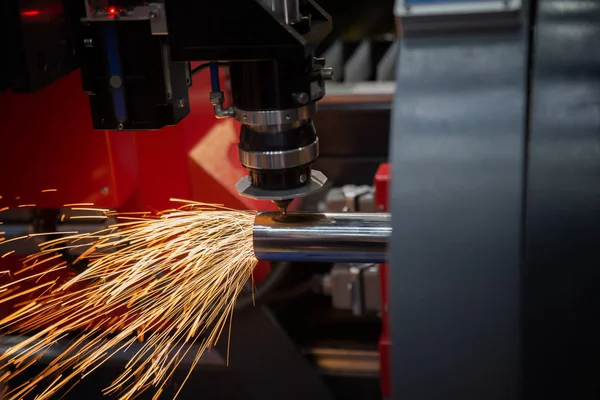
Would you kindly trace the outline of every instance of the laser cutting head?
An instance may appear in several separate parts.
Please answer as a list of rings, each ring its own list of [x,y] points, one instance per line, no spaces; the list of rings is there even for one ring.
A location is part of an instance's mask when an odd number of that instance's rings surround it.
[[[240,162],[249,171],[249,175],[241,179],[235,186],[241,195],[259,199],[272,200],[283,213],[294,198],[307,196],[324,186],[326,179],[324,174],[311,168],[319,153],[319,142],[314,125],[310,117],[316,110],[316,102],[293,109],[256,111],[236,110],[236,117],[242,124],[238,149]]]
[[[325,59],[313,57],[313,53],[320,41],[330,30],[330,17],[312,1],[302,3],[298,0],[257,0],[261,6],[277,23],[282,38],[288,35],[303,40],[286,49],[279,45],[274,47],[273,58],[259,61],[246,60],[229,63],[233,109],[233,116],[242,124],[238,148],[240,162],[249,172],[248,176],[241,179],[235,186],[241,195],[254,198],[272,200],[284,213],[293,198],[306,196],[321,188],[327,180],[322,173],[311,169],[319,154],[319,143],[312,117],[317,109],[317,103],[325,94],[324,80],[332,78],[332,69],[325,67]]]
[[[151,4],[140,0],[115,0],[109,4],[101,0],[84,0],[86,13],[82,29],[83,40],[81,52],[85,57],[82,68],[85,90],[93,94],[90,100],[95,128],[119,130],[157,129],[176,123],[189,113],[188,87],[195,72],[190,70],[189,61],[202,61],[210,65],[211,85],[210,100],[217,118],[234,117],[241,123],[238,158],[249,174],[236,185],[240,195],[274,201],[283,211],[294,198],[306,196],[322,187],[326,180],[323,174],[310,168],[318,157],[319,143],[311,117],[317,110],[317,103],[325,94],[324,80],[332,78],[332,69],[325,67],[325,59],[313,57],[321,41],[331,32],[331,17],[313,0],[235,0],[211,3],[211,13],[205,13],[204,2],[188,0],[166,0]],[[220,88],[219,65],[224,63],[229,66],[231,96],[225,106],[225,94]],[[142,63],[132,62],[142,56],[146,57]],[[149,89],[153,95],[145,96]]]

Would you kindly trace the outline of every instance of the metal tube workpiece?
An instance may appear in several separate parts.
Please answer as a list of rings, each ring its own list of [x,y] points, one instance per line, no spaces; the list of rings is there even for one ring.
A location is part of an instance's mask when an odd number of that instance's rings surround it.
[[[392,230],[390,213],[297,213],[261,212],[256,215],[253,232],[254,249],[255,255],[259,260],[280,261],[312,261],[316,262],[381,263],[387,262],[388,252],[387,246]]]

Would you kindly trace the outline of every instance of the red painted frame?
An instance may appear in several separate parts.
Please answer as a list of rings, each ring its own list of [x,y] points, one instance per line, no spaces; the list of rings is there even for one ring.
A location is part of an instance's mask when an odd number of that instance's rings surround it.
[[[189,91],[191,113],[178,125],[155,131],[135,132],[93,131],[87,96],[82,90],[80,72],[76,71],[35,93],[27,94],[7,92],[0,93],[0,107],[3,111],[0,123],[0,209],[28,204],[38,208],[59,208],[68,203],[93,203],[97,206],[122,211],[161,210],[174,207],[169,198],[179,198],[219,204],[238,209],[275,210],[270,201],[259,201],[239,196],[233,185],[248,172],[239,164],[237,149],[239,126],[236,122],[216,120],[209,99],[210,86],[209,71],[204,70],[194,77],[193,85]],[[17,257],[0,258],[0,270],[13,270],[21,267]],[[259,282],[270,272],[270,263],[260,262],[255,271],[255,283]],[[1,314],[11,311],[3,307]],[[223,73],[222,87],[226,87]],[[49,188],[57,191],[42,192]]]
[[[391,353],[389,310],[388,264],[381,264],[379,267],[381,290],[382,312],[382,331],[379,342],[380,372],[380,380],[382,397],[387,398],[391,396]],[[389,198],[390,172],[390,163],[382,163],[377,170],[374,181],[376,208],[381,211],[389,212],[388,202]]]

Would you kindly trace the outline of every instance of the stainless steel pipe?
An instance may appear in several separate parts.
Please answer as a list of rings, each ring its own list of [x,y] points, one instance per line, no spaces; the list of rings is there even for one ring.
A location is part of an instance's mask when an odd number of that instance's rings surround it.
[[[388,242],[392,231],[390,213],[294,213],[282,214],[278,212],[261,212],[256,215],[254,226],[254,253],[259,260],[280,261],[346,262],[351,263],[367,262],[378,263],[386,263],[388,258]]]

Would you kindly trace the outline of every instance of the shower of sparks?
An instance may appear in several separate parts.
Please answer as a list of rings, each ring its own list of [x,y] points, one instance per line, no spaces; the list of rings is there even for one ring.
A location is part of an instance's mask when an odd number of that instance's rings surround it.
[[[103,393],[123,399],[133,399],[146,389],[154,388],[158,396],[185,356],[194,357],[188,377],[206,349],[212,347],[230,322],[236,298],[251,275],[257,262],[253,253],[252,242],[253,212],[236,211],[199,203],[175,200],[184,203],[182,207],[152,215],[147,213],[105,214],[119,222],[97,233],[74,234],[49,240],[40,246],[40,253],[27,257],[22,269],[12,274],[10,282],[0,285],[0,304],[19,299],[16,310],[0,322],[4,334],[28,334],[27,338],[0,355],[0,382],[7,383],[31,366],[60,340],[69,342],[67,347],[37,376],[9,389],[1,398],[9,400],[17,400],[35,392],[37,400],[45,400],[68,390],[118,352],[124,352],[137,341],[142,342],[141,348],[132,356],[122,373]],[[65,251],[80,251],[76,263],[86,260],[88,264],[84,271],[68,280],[57,278],[57,272],[68,266],[61,254]],[[34,285],[20,286],[28,282]]]

